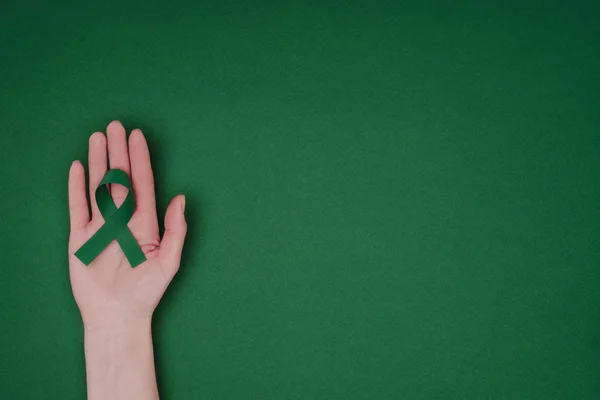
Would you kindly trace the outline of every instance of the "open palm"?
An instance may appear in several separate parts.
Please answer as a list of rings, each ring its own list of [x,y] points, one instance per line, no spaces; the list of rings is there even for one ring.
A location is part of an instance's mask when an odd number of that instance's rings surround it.
[[[89,138],[89,184],[91,207],[88,208],[84,167],[78,160],[72,164],[69,176],[70,237],[68,250],[72,290],[87,329],[101,328],[108,325],[126,323],[132,320],[150,317],[168,285],[179,268],[181,253],[186,233],[186,224],[184,215],[185,199],[183,195],[176,196],[169,204],[165,217],[165,232],[161,242],[159,234],[154,188],[154,181],[147,143],[141,131],[137,129],[132,131],[128,141],[124,127],[119,121],[112,121],[107,128],[107,135],[97,131]],[[105,223],[96,203],[94,194],[107,169],[121,169],[131,177],[137,207],[128,225],[147,260],[133,269],[117,243],[114,241],[87,267],[73,254]],[[120,206],[127,195],[127,188],[113,183],[109,189],[116,206]]]

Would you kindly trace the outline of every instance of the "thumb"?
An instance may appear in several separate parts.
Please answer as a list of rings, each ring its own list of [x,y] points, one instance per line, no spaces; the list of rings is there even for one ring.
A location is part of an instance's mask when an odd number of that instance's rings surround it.
[[[176,273],[179,267],[182,249],[187,230],[187,225],[184,214],[185,206],[185,195],[179,195],[172,199],[166,211],[165,218],[165,231],[160,245],[159,256],[164,263],[164,267],[172,276]]]

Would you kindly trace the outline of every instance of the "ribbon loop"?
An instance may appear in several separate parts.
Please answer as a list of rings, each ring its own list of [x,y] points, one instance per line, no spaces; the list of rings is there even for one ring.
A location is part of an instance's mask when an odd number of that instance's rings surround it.
[[[135,198],[128,175],[122,170],[118,169],[112,169],[107,171],[95,192],[95,196],[98,207],[105,221],[104,225],[85,243],[75,252],[75,256],[87,266],[115,239],[133,268],[147,260],[144,254],[127,225],[133,214],[135,209]],[[118,184],[128,188],[128,193],[122,205],[117,208],[107,188],[107,184]]]

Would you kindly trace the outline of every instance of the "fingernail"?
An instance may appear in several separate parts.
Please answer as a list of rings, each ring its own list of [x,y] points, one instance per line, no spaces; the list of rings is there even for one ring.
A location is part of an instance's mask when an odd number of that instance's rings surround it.
[[[104,137],[104,134],[100,132],[94,132],[90,137],[90,141],[93,143],[100,143]]]
[[[185,195],[182,195],[182,211],[185,212],[185,208],[186,200]]]

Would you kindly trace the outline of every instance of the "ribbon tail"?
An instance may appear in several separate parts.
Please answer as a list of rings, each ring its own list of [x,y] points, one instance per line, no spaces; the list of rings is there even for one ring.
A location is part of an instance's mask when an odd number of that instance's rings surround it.
[[[83,263],[87,266],[115,239],[113,231],[111,228],[109,223],[106,223],[85,243],[73,254]]]
[[[122,250],[130,264],[133,268],[147,260],[144,254],[133,235],[129,229],[123,229],[117,237],[117,241]]]

